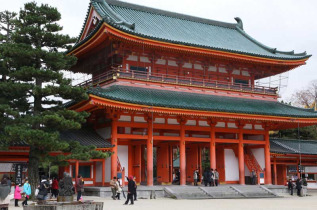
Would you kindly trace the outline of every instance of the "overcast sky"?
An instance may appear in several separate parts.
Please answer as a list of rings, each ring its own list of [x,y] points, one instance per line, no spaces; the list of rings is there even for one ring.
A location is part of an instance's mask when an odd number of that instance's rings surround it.
[[[284,80],[282,84],[288,84],[287,88],[283,89],[281,93],[283,99],[289,99],[292,93],[307,86],[311,81],[317,79],[317,1],[311,0],[227,0],[132,0],[124,0],[128,2],[195,16],[221,21],[235,23],[234,17],[240,17],[243,22],[245,31],[254,38],[266,45],[273,48],[284,51],[288,51],[295,50],[295,53],[306,51],[313,55],[308,61],[306,65],[298,68],[289,72],[288,76],[288,80]],[[62,20],[60,24],[65,27],[63,32],[73,36],[78,36],[82,27],[83,23],[89,4],[89,0],[35,0],[39,3],[47,3],[58,8],[62,16]],[[17,11],[29,0],[0,0],[0,11],[6,10]]]

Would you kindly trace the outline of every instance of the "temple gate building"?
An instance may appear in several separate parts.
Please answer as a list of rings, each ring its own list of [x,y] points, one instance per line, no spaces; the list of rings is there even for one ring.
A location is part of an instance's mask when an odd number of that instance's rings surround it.
[[[255,170],[258,175],[258,183],[269,184],[278,184],[285,184],[289,164],[295,166],[294,174],[298,175],[299,151],[294,151],[282,140],[272,140],[270,145],[269,131],[309,126],[317,123],[317,114],[314,110],[297,108],[278,102],[277,88],[264,87],[255,85],[256,80],[286,72],[304,64],[310,56],[305,53],[284,52],[264,45],[245,33],[241,18],[235,18],[236,23],[228,23],[194,17],[113,0],[91,0],[83,28],[76,44],[67,54],[78,57],[78,63],[72,68],[72,72],[90,74],[92,78],[78,85],[86,87],[89,94],[89,99],[76,104],[68,104],[69,109],[91,113],[84,128],[87,135],[78,135],[76,139],[86,144],[100,142],[100,149],[113,152],[111,158],[87,162],[72,161],[64,170],[74,174],[83,173],[87,174],[90,185],[107,185],[113,176],[135,175],[138,183],[143,183],[149,186],[172,182],[175,169],[174,160],[179,157],[180,185],[193,182],[193,173],[196,168],[202,173],[206,166],[219,170],[221,183],[245,184],[251,170]],[[316,166],[316,162],[307,160],[307,166]],[[306,157],[314,159],[317,155],[309,152]],[[100,135],[92,141],[89,135]],[[270,146],[274,146],[274,150],[270,152]]]

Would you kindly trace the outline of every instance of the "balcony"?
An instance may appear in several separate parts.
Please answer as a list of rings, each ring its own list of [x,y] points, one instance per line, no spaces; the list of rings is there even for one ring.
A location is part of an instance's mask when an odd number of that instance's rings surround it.
[[[108,82],[112,80],[123,79],[143,81],[150,82],[168,84],[184,86],[189,86],[201,88],[224,90],[228,90],[240,92],[245,92],[259,94],[263,94],[275,96],[277,95],[277,88],[273,88],[262,86],[251,86],[244,84],[233,84],[229,82],[213,80],[206,79],[202,79],[191,77],[186,77],[174,75],[162,74],[151,73],[139,71],[126,70],[119,68],[117,69],[113,69],[81,83],[77,86],[90,87],[100,85]]]

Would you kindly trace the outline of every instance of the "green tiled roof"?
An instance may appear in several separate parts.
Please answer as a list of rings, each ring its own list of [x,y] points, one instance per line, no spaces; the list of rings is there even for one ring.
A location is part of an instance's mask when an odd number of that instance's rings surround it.
[[[93,128],[87,127],[82,127],[81,129],[77,130],[70,130],[63,132],[60,133],[60,134],[61,139],[68,141],[78,141],[81,145],[86,146],[93,145],[97,147],[98,148],[108,148],[112,147],[112,144],[108,141],[102,138]]]
[[[236,18],[237,23],[227,23],[211,20],[160,10],[137,5],[115,0],[91,0],[91,4],[103,19],[103,21],[120,30],[131,34],[147,38],[173,43],[230,52],[236,53],[276,59],[295,60],[310,57],[306,53],[294,54],[294,51],[284,52],[265,46],[248,35],[243,29],[243,25],[240,18]],[[87,40],[85,39],[75,45],[73,49]]]
[[[274,139],[270,139],[270,151],[271,153],[288,154],[302,154],[313,155],[317,155],[317,140],[298,140]]]
[[[294,107],[277,102],[272,101],[256,100],[232,97],[228,97],[211,95],[194,93],[183,92],[163,90],[116,85],[113,85],[103,88],[98,87],[89,89],[88,93],[97,96],[117,101],[143,105],[152,106],[186,109],[193,110],[212,111],[232,113],[238,113],[251,114],[264,115],[307,118],[317,118],[317,113],[312,109],[305,109]]]

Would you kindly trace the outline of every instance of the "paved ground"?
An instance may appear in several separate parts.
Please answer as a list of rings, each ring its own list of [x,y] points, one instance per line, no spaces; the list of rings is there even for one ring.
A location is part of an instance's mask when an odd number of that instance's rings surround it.
[[[298,197],[294,195],[293,197],[287,195],[283,198],[255,199],[219,199],[197,200],[176,200],[164,198],[153,200],[145,199],[141,199],[135,202],[134,206],[131,205],[127,206],[123,205],[124,201],[122,200],[113,200],[109,198],[104,199],[97,197],[84,197],[84,200],[89,200],[104,201],[104,210],[124,210],[128,209],[135,210],[195,210],[197,209],[202,210],[219,209],[242,210],[254,210],[258,209],[273,210],[284,210],[299,209],[304,210],[317,209],[317,191],[313,191],[315,192],[310,192],[310,196],[304,197]],[[14,202],[12,199],[9,210],[22,210],[22,207],[18,207],[14,207]],[[21,200],[18,204],[21,206]]]

